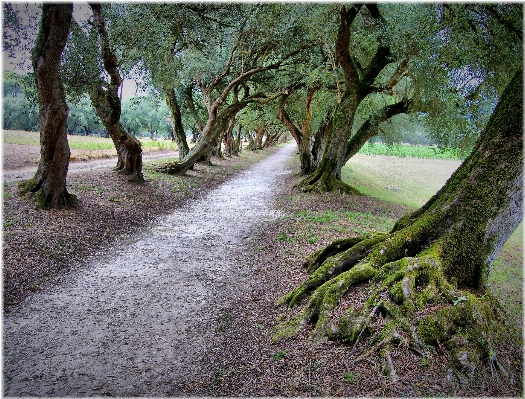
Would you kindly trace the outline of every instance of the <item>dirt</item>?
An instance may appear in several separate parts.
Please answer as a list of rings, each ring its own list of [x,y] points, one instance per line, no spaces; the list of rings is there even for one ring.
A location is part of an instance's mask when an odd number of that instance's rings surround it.
[[[27,179],[33,176],[37,168],[38,161],[40,157],[40,147],[16,144],[8,144],[4,143],[2,147],[3,159],[2,165],[3,167],[3,182],[9,182],[22,179]],[[107,151],[93,151],[95,158],[80,160],[86,158],[86,150],[81,150],[71,149],[71,156],[72,160],[69,165],[68,174],[90,170],[110,167],[116,164],[115,158],[100,159],[99,156]],[[143,161],[147,161],[171,156],[172,157],[178,156],[178,152],[163,150],[161,151],[148,152],[143,154]]]
[[[278,216],[271,208],[275,181],[284,168],[284,160],[295,152],[294,146],[289,146],[200,198],[157,220],[147,229],[123,242],[104,256],[94,260],[84,268],[72,273],[62,282],[34,295],[4,317],[4,388],[6,396],[66,396],[87,395],[137,396],[144,395],[163,396],[183,393],[175,388],[186,374],[199,375],[199,360],[209,348],[211,328],[218,314],[205,311],[205,306],[218,300],[230,285],[236,285],[231,272],[255,225]]]
[[[199,165],[184,178],[160,177],[146,166],[146,186],[132,185],[109,169],[94,169],[68,177],[70,191],[78,194],[82,202],[77,210],[44,212],[34,210],[27,199],[16,197],[16,183],[4,184],[4,299],[8,301],[4,318],[4,396],[389,396],[522,396],[522,373],[519,366],[508,367],[510,380],[481,367],[469,380],[459,378],[450,368],[448,354],[439,350],[425,361],[403,348],[392,354],[399,378],[395,383],[381,372],[381,359],[374,355],[359,363],[351,363],[357,352],[339,343],[309,340],[307,327],[296,336],[276,343],[271,340],[276,323],[289,312],[274,303],[307,276],[301,266],[306,256],[332,241],[368,227],[344,222],[335,233],[327,233],[322,225],[314,226],[315,242],[301,236],[306,225],[291,216],[300,212],[364,212],[393,221],[406,213],[407,208],[370,198],[331,194],[305,195],[294,190],[298,162],[293,145],[274,152],[256,153],[250,161],[234,158],[216,162],[214,167]],[[269,157],[242,172],[248,163]],[[498,353],[501,359],[513,359],[512,354]]]

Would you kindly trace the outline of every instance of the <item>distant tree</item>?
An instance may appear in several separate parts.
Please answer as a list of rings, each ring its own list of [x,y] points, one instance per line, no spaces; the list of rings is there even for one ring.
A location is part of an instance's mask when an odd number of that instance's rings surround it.
[[[89,136],[94,132],[103,130],[104,127],[101,123],[88,97],[81,97],[78,101],[70,104],[70,111],[68,117],[68,133],[73,134]]]
[[[39,130],[38,107],[36,93],[35,78],[33,74],[20,75],[9,71],[4,71],[3,76],[3,129],[35,131]]]
[[[64,88],[59,75],[60,59],[68,38],[72,15],[72,4],[63,3],[58,5],[45,3],[42,7],[42,14],[37,41],[33,49],[32,60],[36,80],[39,108],[41,155],[35,176],[22,184],[22,191],[34,193],[40,206],[47,208],[52,208],[68,206],[76,202],[76,198],[67,191],[66,182],[70,153],[67,137],[67,118],[69,110],[66,102]]]
[[[205,153],[218,144],[221,135],[239,112],[251,103],[267,97],[265,93],[254,91],[256,81],[264,80],[264,76],[275,76],[270,72],[278,70],[290,62],[304,50],[310,46],[294,29],[294,21],[279,18],[281,5],[265,5],[247,5],[243,15],[230,17],[231,28],[225,29],[215,35],[215,44],[207,49],[206,59],[201,58],[193,51],[186,51],[184,61],[193,56],[191,67],[188,72],[192,75],[201,91],[208,118],[202,130],[201,137],[182,162],[167,165],[164,170],[169,173],[186,173]],[[294,6],[284,6],[292,10]],[[289,16],[295,15],[290,11]]]

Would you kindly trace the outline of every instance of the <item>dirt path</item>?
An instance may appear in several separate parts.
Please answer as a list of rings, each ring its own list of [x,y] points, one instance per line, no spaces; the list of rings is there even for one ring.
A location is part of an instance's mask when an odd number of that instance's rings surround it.
[[[99,260],[86,269],[71,274],[65,283],[34,295],[4,318],[4,395],[9,396],[152,396],[181,395],[174,387],[183,384],[187,375],[196,376],[203,365],[199,363],[212,341],[210,327],[217,314],[209,313],[210,306],[224,299],[222,294],[232,278],[229,272],[246,246],[253,228],[262,221],[277,218],[277,213],[271,209],[279,174],[287,173],[284,162],[294,154],[296,147],[292,143],[259,164],[242,173],[201,199],[154,223],[154,227],[116,248],[113,257]]]
[[[28,161],[27,159],[39,158],[39,147],[11,144],[3,144],[3,168],[2,172],[4,182],[9,182],[17,180],[26,179],[33,177],[37,169],[37,163]],[[83,161],[72,161],[69,163],[68,174],[82,172],[107,167],[112,167],[116,165],[116,157],[102,159],[94,159]],[[157,159],[171,157],[178,157],[178,151],[161,150],[163,151],[158,151],[143,153],[143,161],[147,161]]]

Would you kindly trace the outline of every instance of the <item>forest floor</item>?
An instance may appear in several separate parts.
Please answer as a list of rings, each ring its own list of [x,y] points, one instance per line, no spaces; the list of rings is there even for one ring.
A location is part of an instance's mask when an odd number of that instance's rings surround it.
[[[80,198],[79,206],[73,210],[37,211],[29,200],[18,196],[15,182],[3,182],[4,364],[4,396],[391,396],[523,396],[521,354],[499,354],[508,364],[509,379],[492,373],[489,367],[480,367],[468,380],[460,379],[450,370],[448,354],[438,351],[428,360],[402,351],[392,354],[399,378],[395,383],[381,373],[381,360],[374,356],[352,366],[350,348],[335,343],[310,341],[307,329],[290,339],[274,343],[271,339],[276,323],[286,310],[275,306],[275,301],[306,278],[301,266],[305,257],[335,239],[373,229],[387,230],[409,208],[365,196],[307,195],[294,190],[298,161],[290,147],[243,154],[239,157],[215,161],[215,167],[199,165],[184,177],[168,176],[155,172],[150,162],[145,164],[146,185],[132,184],[108,168],[83,170],[68,176],[68,189]],[[4,171],[9,156],[4,147]]]

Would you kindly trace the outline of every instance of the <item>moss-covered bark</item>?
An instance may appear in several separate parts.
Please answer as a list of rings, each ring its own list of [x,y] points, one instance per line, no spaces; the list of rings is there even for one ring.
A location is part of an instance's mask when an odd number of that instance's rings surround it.
[[[419,210],[399,220],[389,234],[358,237],[336,242],[311,256],[305,263],[313,274],[302,284],[279,301],[292,307],[307,297],[304,309],[293,320],[288,322],[278,336],[291,333],[305,323],[314,324],[313,336],[323,336],[355,346],[362,340],[367,339],[366,347],[384,355],[386,372],[395,377],[395,370],[389,354],[393,345],[402,345],[425,357],[429,345],[444,346],[451,351],[456,368],[468,373],[475,369],[477,361],[487,360],[502,371],[495,352],[497,341],[503,337],[519,341],[519,337],[496,299],[492,296],[487,282],[492,264],[503,244],[523,219],[523,130],[522,73],[520,69],[509,84],[471,155],[451,177],[443,188]],[[343,316],[334,317],[332,312],[351,287],[366,282],[366,299],[350,307]]]
[[[64,88],[59,75],[60,60],[69,32],[72,14],[72,4],[57,5],[49,4],[44,4],[42,8],[42,14],[38,36],[32,55],[32,61],[35,74],[39,107],[39,115],[41,155],[35,177],[21,184],[21,191],[33,193],[40,207],[45,208],[65,207],[76,203],[76,198],[67,191],[66,182],[70,153],[67,137],[67,118],[69,109],[66,103]]]

